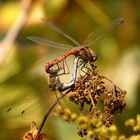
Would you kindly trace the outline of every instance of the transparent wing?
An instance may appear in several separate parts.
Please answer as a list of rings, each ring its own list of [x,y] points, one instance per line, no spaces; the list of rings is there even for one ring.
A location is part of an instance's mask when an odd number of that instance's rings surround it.
[[[89,46],[96,44],[104,38],[114,27],[124,22],[125,21],[121,18],[119,18],[112,21],[112,22],[106,25],[101,27],[101,28],[98,29],[93,32],[92,32],[89,34],[84,42],[84,45]]]
[[[66,38],[73,42],[75,45],[80,46],[81,44],[71,37],[65,33],[53,24],[49,21],[46,19],[42,19],[43,22],[53,30],[58,33],[62,35]]]
[[[68,49],[74,48],[72,46],[64,44],[59,43],[49,40],[48,40],[44,38],[32,36],[30,36],[26,38],[34,42],[44,46],[49,46],[55,48]]]
[[[16,103],[16,101],[12,103],[2,110],[0,111],[5,117],[9,119],[11,118],[15,119],[19,119],[21,121],[25,120],[28,121],[33,121],[40,122],[42,120],[43,116],[48,109],[49,109],[52,103],[56,100],[53,94],[49,92],[47,92],[48,90],[48,88],[44,88],[44,89],[40,91],[40,90],[38,91],[39,93],[44,90],[44,92],[38,95],[32,95],[28,96],[29,93],[23,97],[18,101]]]
[[[35,88],[33,92],[32,90],[27,91],[23,89],[25,92],[25,94],[19,98],[18,97],[18,101],[15,101],[15,100],[9,105],[5,108],[4,109],[2,112],[4,114],[5,118],[6,116],[11,118],[21,118],[24,120],[33,120],[38,121],[36,120],[41,120],[46,111],[48,111],[50,107],[57,99],[51,90],[49,93],[48,86],[46,86],[46,83],[42,83],[40,87]],[[68,97],[66,97],[61,101],[63,106],[63,107],[67,107],[71,108],[71,110],[75,112],[79,112],[80,110],[80,105],[74,104],[73,102],[69,101]],[[65,75],[64,73],[64,78],[70,76],[71,76],[72,73],[68,74],[70,75]],[[75,72],[76,70],[75,66],[76,67],[77,66],[75,63],[71,66],[75,68]],[[24,82],[27,83],[29,82],[28,79],[25,79]],[[85,108],[84,112],[86,113],[88,112]],[[60,76],[61,83],[62,81],[63,83],[63,78],[62,80]],[[58,94],[58,97],[62,96],[60,95],[62,94]],[[76,62],[78,63],[77,60]],[[40,115],[43,114],[42,116]],[[75,78],[74,76],[73,78]]]

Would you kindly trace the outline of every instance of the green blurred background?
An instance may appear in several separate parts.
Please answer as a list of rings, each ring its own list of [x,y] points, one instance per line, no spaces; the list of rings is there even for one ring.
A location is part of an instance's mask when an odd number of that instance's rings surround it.
[[[125,120],[132,117],[135,118],[136,114],[140,113],[139,104],[140,106],[140,93],[139,95],[140,88],[139,84],[140,66],[140,38],[139,40],[140,32],[140,5],[139,0],[103,0],[37,0],[0,0],[0,125],[0,140],[7,140],[11,139],[13,140],[22,139],[23,135],[30,129],[30,125],[32,121],[36,121],[38,125],[43,116],[42,112],[46,111],[54,100],[50,90],[48,90],[47,76],[44,70],[45,63],[58,57],[68,50],[63,50],[45,47],[35,44],[26,39],[30,35],[46,37],[59,42],[66,43],[70,43],[61,36],[51,30],[41,22],[40,18],[47,18],[64,31],[81,43],[82,43],[88,34],[89,33],[97,28],[106,24],[116,18],[121,17],[126,21],[115,31],[115,38],[113,37],[107,39],[95,46],[90,47],[97,52],[99,58],[96,63],[100,72],[108,77],[122,89],[128,92],[126,96],[127,108],[115,121],[119,129],[119,133],[122,134],[130,135],[131,131],[124,129],[123,125]],[[63,140],[67,138],[69,140],[73,139],[77,140],[82,139],[76,135],[76,126],[73,124],[65,122],[58,118],[50,117],[47,122],[43,131],[47,134],[48,139]],[[22,116],[21,111],[26,107],[26,111]],[[7,112],[8,107],[12,107],[11,111]]]

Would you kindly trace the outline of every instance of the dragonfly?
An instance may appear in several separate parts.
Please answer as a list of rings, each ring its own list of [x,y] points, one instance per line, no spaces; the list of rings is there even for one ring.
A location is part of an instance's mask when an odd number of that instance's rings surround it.
[[[123,18],[120,18],[113,20],[111,23],[106,25],[95,31],[90,33],[82,44],[81,44],[77,41],[67,34],[65,33],[52,23],[48,20],[46,19],[42,19],[43,22],[53,30],[63,36],[67,39],[71,41],[75,45],[74,47],[69,45],[65,44],[58,43],[51,40],[49,40],[45,38],[33,36],[29,36],[28,39],[34,42],[44,46],[48,46],[56,48],[60,48],[62,49],[66,48],[69,49],[67,48],[71,49],[68,51],[63,55],[58,58],[48,62],[45,66],[45,70],[47,73],[51,73],[51,68],[55,65],[63,61],[70,55],[74,55],[75,57],[79,56],[83,61],[84,59],[83,63],[84,63],[81,69],[82,71],[84,67],[85,68],[86,68],[86,64],[88,61],[93,62],[95,62],[97,58],[97,56],[96,52],[90,49],[89,47],[96,44],[105,36],[107,32],[114,28],[116,26],[124,22]],[[65,72],[64,73],[65,75]]]
[[[80,58],[81,57],[75,57],[73,61],[72,70],[72,72],[71,81],[67,83],[63,83],[61,82],[59,77],[60,75],[58,74],[61,69],[63,69],[64,66],[62,67],[58,65],[57,69],[51,69],[49,77],[49,88],[53,89],[51,90],[62,92],[68,89],[69,88],[73,87],[74,84],[76,79],[77,74],[77,70],[79,66],[78,67],[78,62]]]

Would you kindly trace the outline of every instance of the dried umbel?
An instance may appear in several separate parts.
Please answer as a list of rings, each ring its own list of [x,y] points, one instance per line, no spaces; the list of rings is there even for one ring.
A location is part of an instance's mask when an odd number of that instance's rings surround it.
[[[140,114],[138,114],[136,118],[137,119],[132,119],[132,118],[126,121],[125,124],[127,126],[129,126],[133,128],[133,131],[138,132],[136,133],[140,134],[140,118]],[[139,134],[139,138],[140,138],[140,135]]]
[[[69,97],[70,101],[80,105],[82,111],[86,104],[90,106],[91,111],[95,109],[97,109],[97,105],[101,103],[103,107],[103,111],[111,115],[117,112],[121,112],[125,107],[125,103],[123,102],[126,92],[117,87],[113,82],[106,77],[104,76],[99,75],[99,73],[96,67],[97,66],[92,65],[92,66],[85,75],[79,77],[75,84],[75,89],[74,87],[73,92]]]
[[[77,123],[77,133],[81,136],[89,135],[89,133],[94,132],[96,131],[94,130],[100,131],[98,130],[105,128],[103,127],[108,127],[112,126],[115,115],[120,113],[124,110],[126,105],[124,102],[124,98],[126,94],[126,91],[123,91],[118,87],[110,80],[106,77],[99,74],[97,67],[92,64],[91,65],[92,67],[88,69],[88,70],[85,74],[76,79],[75,87],[73,88],[71,93],[69,93],[69,100],[80,106],[81,114],[84,113],[81,111],[88,107],[88,114],[84,114],[80,116],[76,115],[77,114],[73,115],[76,117],[72,120],[72,114],[75,114],[72,111],[68,111],[62,110],[64,109],[60,107],[56,109],[56,114],[60,116],[64,119],[68,121],[73,121]],[[110,128],[105,131],[110,131]],[[98,135],[95,137],[98,138]]]
[[[78,117],[77,122],[77,131],[78,135],[82,136],[80,137],[86,136],[90,139],[94,139],[93,138],[98,140],[102,140],[103,139],[108,140],[113,136],[117,129],[115,125],[111,125],[110,127],[106,127],[102,122],[102,119],[104,114],[97,115],[96,112],[97,114],[96,110],[95,113],[91,115],[82,115]]]
[[[104,113],[100,112],[97,110],[94,111],[94,113],[88,114],[82,114],[78,115],[70,110],[69,108],[65,108],[65,109],[60,106],[57,106],[55,113],[56,114],[63,118],[63,119],[67,121],[71,121],[75,123],[77,126],[77,131],[78,135],[82,137],[87,136],[88,138],[93,140],[93,138],[99,140],[105,139],[106,140],[112,137],[116,133],[117,129],[115,125],[110,125],[110,127],[105,127],[107,126],[103,124],[102,121],[104,117]]]

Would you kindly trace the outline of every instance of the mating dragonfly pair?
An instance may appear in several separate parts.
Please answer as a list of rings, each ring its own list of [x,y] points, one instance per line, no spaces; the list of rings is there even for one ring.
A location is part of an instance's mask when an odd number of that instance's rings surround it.
[[[91,64],[96,61],[97,57],[96,52],[90,49],[89,47],[96,44],[103,39],[108,32],[116,26],[122,23],[123,21],[123,19],[122,18],[118,18],[111,23],[107,25],[102,27],[96,31],[95,32],[91,32],[86,39],[83,44],[81,44],[68,35],[66,34],[54,25],[49,21],[47,20],[43,20],[44,23],[48,25],[51,29],[58,33],[62,35],[69,40],[75,44],[75,47],[69,46],[71,45],[66,45],[54,42],[54,41],[49,40],[39,37],[32,36],[28,37],[28,39],[39,44],[44,46],[48,46],[58,48],[69,48],[70,50],[60,57],[52,61],[48,62],[45,66],[45,70],[49,75],[49,85],[52,90],[55,90],[60,92],[67,91],[61,96],[57,99],[57,100],[50,108],[46,113],[39,127],[39,129],[36,137],[35,140],[38,140],[39,135],[45,123],[45,122],[49,115],[52,110],[56,105],[71,89],[75,84],[76,83],[77,73],[78,68],[80,67],[80,71],[84,72],[84,73],[88,72],[89,66],[88,68],[88,64],[90,64],[92,68],[93,65]],[[66,66],[69,70],[67,63],[66,64],[66,59],[71,55],[75,56],[74,57],[71,73],[72,73],[71,80],[70,82],[66,83],[61,82],[60,77],[61,76],[68,74],[70,72],[66,72]]]
[[[81,67],[81,71],[85,72],[84,69],[88,69],[87,64],[93,62],[95,62],[97,58],[96,52],[90,49],[89,47],[96,44],[106,35],[106,33],[119,24],[120,24],[124,21],[123,20],[122,18],[118,18],[111,23],[105,26],[101,27],[102,28],[94,32],[91,32],[86,39],[83,44],[81,44],[74,39],[68,35],[66,34],[53,24],[50,21],[46,20],[43,19],[43,22],[48,25],[51,29],[58,33],[62,35],[73,43],[74,43],[76,47],[72,47],[72,46],[59,43],[39,37],[32,36],[28,37],[28,39],[39,44],[44,46],[48,46],[58,48],[71,48],[70,50],[60,57],[52,61],[48,62],[45,66],[45,70],[49,75],[49,86],[54,90],[56,90],[62,92],[74,86],[76,79],[77,75],[77,71],[78,67]],[[66,60],[67,57],[71,55],[72,55],[75,57],[73,61],[72,70],[71,82],[65,83],[61,82],[59,76],[69,74],[65,70],[67,65]]]

